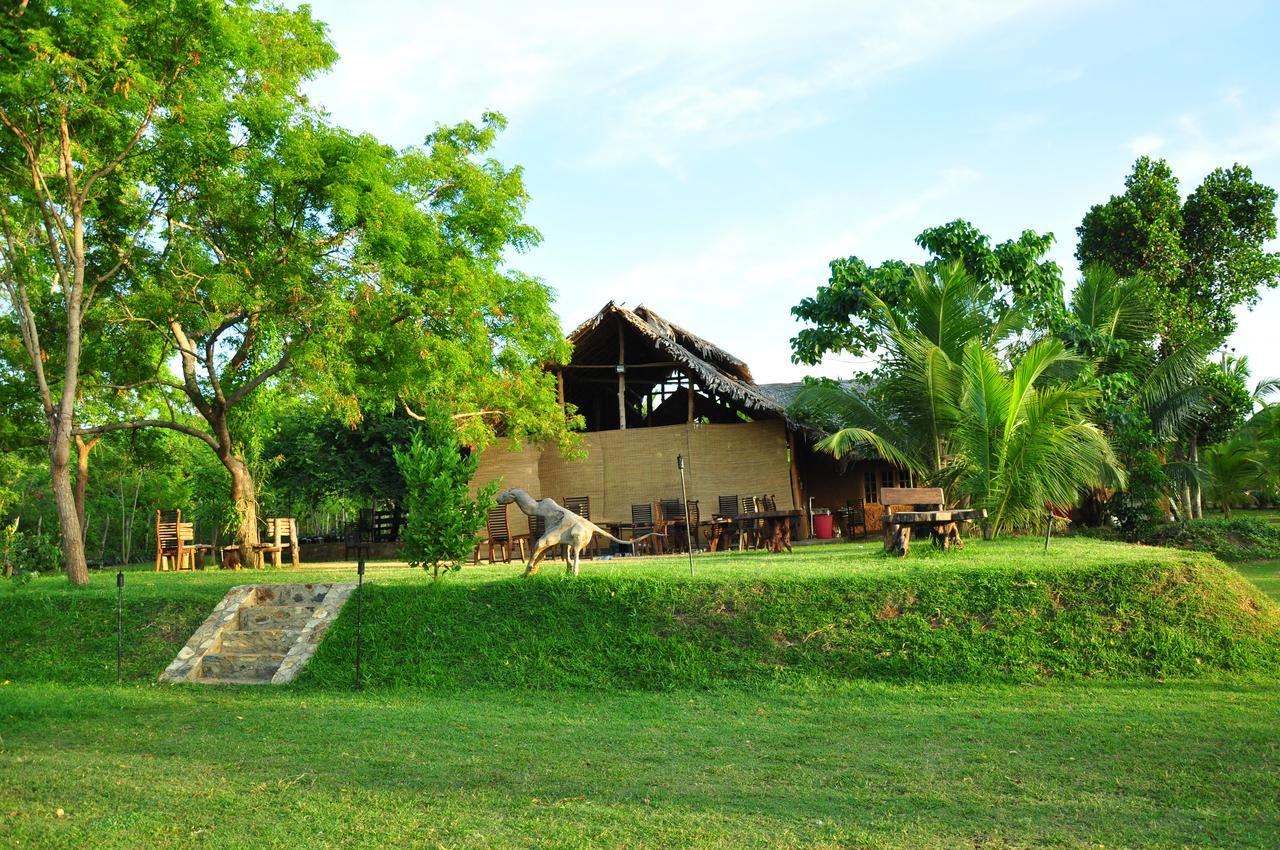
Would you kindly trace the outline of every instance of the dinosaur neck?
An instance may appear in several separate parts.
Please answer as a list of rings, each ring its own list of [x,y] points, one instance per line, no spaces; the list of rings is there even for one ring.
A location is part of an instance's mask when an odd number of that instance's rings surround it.
[[[516,489],[512,494],[520,510],[527,515],[533,515],[536,509],[537,503],[532,497],[522,490]]]

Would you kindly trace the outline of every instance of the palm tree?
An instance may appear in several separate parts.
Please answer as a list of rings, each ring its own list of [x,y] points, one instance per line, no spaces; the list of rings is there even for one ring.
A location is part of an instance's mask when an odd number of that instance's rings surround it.
[[[1217,504],[1225,517],[1230,518],[1231,508],[1248,504],[1251,498],[1250,491],[1263,487],[1267,477],[1267,454],[1244,436],[1237,435],[1225,442],[1207,448],[1204,453],[1202,463],[1204,471],[1204,493],[1208,500]]]
[[[1090,263],[1083,270],[1083,277],[1072,297],[1066,322],[1059,332],[1076,352],[1092,361],[1098,378],[1109,386],[1113,403],[1128,404],[1127,416],[1145,416],[1163,460],[1163,473],[1173,488],[1170,494],[1180,506],[1183,516],[1193,516],[1200,479],[1195,432],[1198,418],[1211,404],[1211,389],[1200,380],[1204,363],[1219,341],[1210,333],[1202,334],[1161,355],[1153,344],[1157,331],[1151,284],[1141,277],[1123,278],[1105,266]]]
[[[1075,365],[1079,358],[1067,352],[1061,340],[1049,339],[1032,344],[1012,370],[1006,373],[994,355],[975,343],[964,351],[959,424],[952,436],[954,457],[942,477],[950,482],[952,494],[970,496],[975,506],[989,510],[983,537],[993,538],[1006,528],[1031,526],[1043,515],[1045,504],[1074,505],[1082,487],[1095,486],[1109,480],[1123,482],[1125,476],[1104,433],[1086,417],[1097,397],[1097,391],[1083,384],[1045,380],[1056,370]]]
[[[847,385],[828,384],[809,387],[797,399],[797,411],[836,429],[817,446],[839,457],[869,444],[881,456],[927,479],[950,486],[954,496],[967,497],[991,514],[986,536],[1039,519],[1045,501],[1073,505],[1079,488],[1105,479],[1124,480],[1104,435],[1086,419],[1097,393],[1059,377],[1079,373],[1082,362],[1055,340],[1040,341],[1023,352],[1018,365],[1006,374],[994,352],[1021,326],[1021,316],[1014,312],[999,318],[990,315],[991,293],[957,265],[942,268],[934,277],[918,269],[896,314],[880,303],[876,319],[889,341],[875,387],[867,394]]]
[[[873,313],[870,321],[884,331],[888,343],[874,387],[868,392],[854,385],[829,383],[808,386],[799,394],[794,408],[797,414],[833,431],[817,448],[841,457],[869,444],[880,456],[924,478],[936,475],[947,461],[947,441],[958,420],[957,404],[962,373],[961,358],[968,344],[996,345],[1020,325],[1021,316],[1014,311],[997,321],[989,314],[994,298],[991,288],[970,276],[959,261],[941,267],[935,275],[916,267],[904,297],[893,310],[872,295]]]

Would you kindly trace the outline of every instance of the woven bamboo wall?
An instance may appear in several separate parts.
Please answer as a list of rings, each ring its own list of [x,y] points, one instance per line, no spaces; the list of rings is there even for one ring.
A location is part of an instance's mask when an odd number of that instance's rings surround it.
[[[675,456],[684,454],[689,499],[698,500],[704,518],[715,512],[719,495],[775,495],[780,509],[793,509],[785,427],[778,419],[750,423],[687,425],[593,432],[583,435],[584,461],[566,461],[553,449],[542,452],[530,447],[510,453],[502,440],[482,453],[473,488],[501,476],[503,487],[521,487],[536,497],[590,496],[592,518],[598,521],[630,521],[630,505],[680,497],[680,481]]]

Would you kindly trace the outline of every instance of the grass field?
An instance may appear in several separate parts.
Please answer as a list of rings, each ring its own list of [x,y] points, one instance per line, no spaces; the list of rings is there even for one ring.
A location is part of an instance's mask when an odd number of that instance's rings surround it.
[[[854,684],[840,688],[621,694],[474,692],[451,695],[322,693],[209,689],[6,686],[0,693],[0,845],[14,847],[668,847],[1273,847],[1280,830],[1280,714],[1273,683],[1190,683],[994,686]]]
[[[1024,683],[870,681],[809,674],[704,687],[626,688],[553,686],[386,687],[350,692],[343,624],[335,625],[328,677],[287,689],[156,686],[154,676],[228,586],[250,580],[336,580],[347,575],[321,570],[296,573],[129,574],[128,592],[136,631],[128,671],[135,685],[96,684],[114,678],[114,576],[96,575],[90,588],[71,591],[61,579],[42,579],[21,590],[0,590],[0,768],[0,847],[21,847],[751,847],[1018,848],[1031,847],[1273,847],[1280,830],[1280,680],[1274,667],[1240,675],[1217,671],[1196,679],[1031,680]],[[679,558],[584,563],[585,579],[510,580],[518,566],[468,568],[434,590],[419,572],[376,567],[368,574],[371,623],[378,605],[444,590],[448,599],[502,592],[534,593],[551,605],[577,604],[579,594],[656,585],[665,593],[718,594],[725,588],[839,586],[852,593],[864,581],[920,582],[923,575],[995,585],[1056,572],[1169,569],[1191,583],[1173,610],[1203,595],[1200,555],[1080,540],[1056,541],[1047,560],[1026,540],[971,545],[961,556],[885,561],[869,546],[821,546],[789,558],[739,554],[698,558],[696,579]],[[1238,567],[1274,599],[1280,590],[1280,562]],[[600,653],[600,643],[560,644],[560,630],[548,653]],[[1276,610],[1239,590],[1215,565],[1208,575],[1239,599]],[[408,646],[383,645],[381,658],[432,650],[404,637]],[[704,656],[729,666],[735,656],[715,643]],[[1113,600],[1106,582],[1079,587]],[[47,662],[57,676],[31,675]],[[454,607],[460,621],[476,611]]]

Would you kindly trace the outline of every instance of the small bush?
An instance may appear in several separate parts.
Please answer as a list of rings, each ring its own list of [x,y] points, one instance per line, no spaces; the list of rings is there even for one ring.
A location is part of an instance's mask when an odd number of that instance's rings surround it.
[[[406,517],[404,555],[413,566],[432,570],[434,578],[439,579],[441,569],[457,570],[473,548],[477,532],[485,525],[488,508],[493,505],[497,482],[481,488],[473,497],[468,486],[478,467],[478,456],[463,456],[451,423],[445,422],[434,424],[414,434],[407,450],[395,449],[395,459],[406,485]]]
[[[1142,527],[1131,537],[1134,541],[1152,545],[1165,546],[1209,552],[1227,561],[1280,559],[1280,526],[1249,518],[1219,519],[1215,518],[1183,522],[1155,524]]]
[[[0,573],[19,584],[24,584],[42,573],[53,572],[58,569],[61,556],[61,550],[55,538],[49,534],[19,531],[16,523],[0,528]]]

